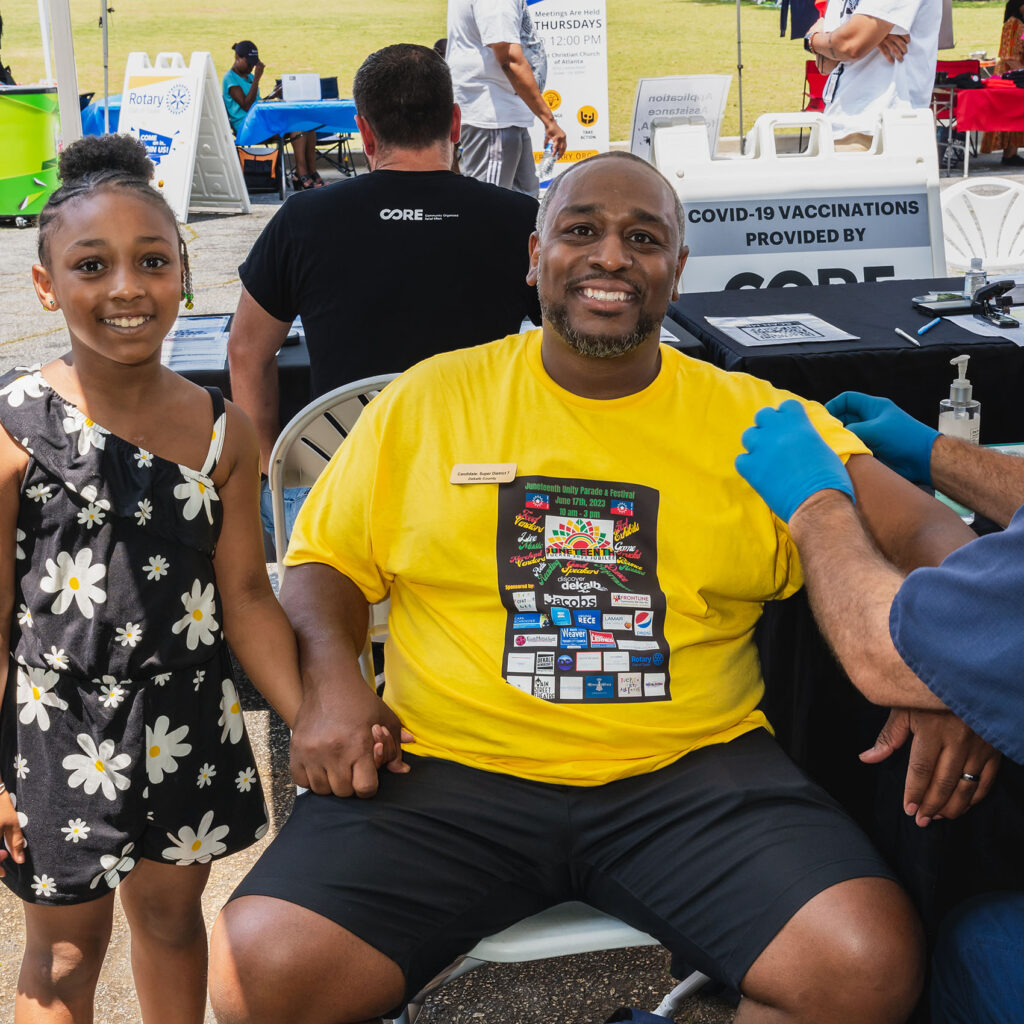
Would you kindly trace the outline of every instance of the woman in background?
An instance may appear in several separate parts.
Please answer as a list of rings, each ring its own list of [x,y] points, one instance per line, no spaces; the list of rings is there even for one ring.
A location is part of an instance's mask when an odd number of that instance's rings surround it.
[[[1019,0],[1007,0],[1004,12],[1004,19],[999,51],[999,56],[994,73],[1002,74],[1024,68],[1024,4]],[[1002,165],[1024,167],[1024,157],[1018,155],[1017,149],[1024,144],[1024,132],[984,132],[981,144],[981,153],[987,153],[1002,150]]]

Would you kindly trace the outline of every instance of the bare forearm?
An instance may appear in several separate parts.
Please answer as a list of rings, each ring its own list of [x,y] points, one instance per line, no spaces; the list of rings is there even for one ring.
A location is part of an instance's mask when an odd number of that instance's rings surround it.
[[[359,673],[358,660],[366,642],[368,618],[368,602],[354,583],[330,566],[310,563],[287,568],[281,591],[281,602],[294,630],[297,639],[304,694],[314,695],[325,687],[332,688],[341,681],[346,685],[367,685]]]
[[[829,31],[818,29],[808,36],[808,44],[813,52],[834,63],[859,60],[871,53],[893,29],[892,24],[873,17],[855,14],[835,30]]]
[[[940,435],[932,446],[931,469],[933,483],[936,489],[1003,526],[1007,525],[1016,511],[1024,502],[1024,459],[982,448],[957,439]]]
[[[298,668],[298,658],[295,636],[283,611],[271,592],[241,602],[230,610],[225,605],[225,637],[250,680],[290,728],[294,725],[294,719],[303,698]]]
[[[889,631],[889,610],[904,577],[883,558],[866,533],[851,501],[838,491],[821,491],[801,505],[790,521],[790,530],[799,550],[808,593],[816,620],[852,681],[869,700],[882,705],[938,709],[944,706],[904,663],[892,643]]]
[[[268,472],[270,455],[280,430],[279,393],[276,356],[266,359],[258,359],[249,354],[240,354],[229,344],[229,363],[233,401],[243,409],[251,420],[256,431],[260,450],[260,468],[263,473]]]
[[[531,68],[521,50],[511,49],[506,60],[502,62],[502,69],[516,93],[526,104],[530,111],[545,124],[554,123],[554,117],[550,108],[543,98]]]

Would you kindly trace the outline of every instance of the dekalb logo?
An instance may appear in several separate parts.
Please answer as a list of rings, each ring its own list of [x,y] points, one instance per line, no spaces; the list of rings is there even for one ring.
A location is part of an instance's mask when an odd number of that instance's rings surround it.
[[[423,209],[400,209],[382,208],[379,214],[381,220],[407,220],[422,221],[424,218]]]

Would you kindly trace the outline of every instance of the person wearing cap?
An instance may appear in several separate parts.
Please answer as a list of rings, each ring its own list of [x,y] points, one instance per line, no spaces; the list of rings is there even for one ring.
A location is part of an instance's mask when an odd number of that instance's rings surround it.
[[[258,87],[266,66],[259,58],[257,45],[250,40],[242,40],[232,46],[235,57],[233,65],[223,77],[222,94],[232,132],[237,135],[249,109],[259,100]],[[316,137],[313,131],[291,133],[288,137],[295,157],[295,169],[290,177],[295,190],[321,187],[325,184],[316,170]],[[266,98],[278,98],[280,89],[276,89]]]
[[[1015,762],[1024,763],[1024,686],[1021,681],[1024,646],[1024,500],[1024,460],[949,437],[909,416],[888,400],[848,391],[827,403],[827,409],[872,449],[874,456],[911,482],[932,486],[1006,528],[1001,532],[982,536],[950,554],[940,565],[902,573],[882,556],[865,533],[846,470],[795,402],[760,410],[742,439],[747,452],[736,459],[737,470],[785,523],[798,548],[810,600],[820,626],[854,684],[874,702],[914,709],[949,709],[981,737]],[[1024,999],[1024,976],[1019,967],[1024,946],[1024,893],[988,893],[957,908],[944,925],[935,954],[931,1005],[934,1024],[991,1024],[1019,1020]],[[967,759],[959,779],[948,779],[950,804],[954,810],[975,805],[989,790],[999,762]]]

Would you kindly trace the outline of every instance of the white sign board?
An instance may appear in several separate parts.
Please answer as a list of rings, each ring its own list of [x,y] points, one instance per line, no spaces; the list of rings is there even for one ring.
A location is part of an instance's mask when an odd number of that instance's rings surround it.
[[[926,111],[886,111],[880,121],[877,147],[866,153],[835,153],[829,123],[818,114],[764,114],[752,131],[754,144],[746,156],[711,158],[703,124],[674,125],[654,132],[653,162],[674,184],[684,207],[686,240],[691,252],[681,279],[685,292],[830,284],[935,277],[946,272],[932,112]],[[775,130],[799,126],[811,131],[808,149],[799,155],[778,154],[775,149]]]
[[[703,118],[707,128],[710,153],[715,154],[722,119],[732,79],[732,75],[683,75],[657,78],[641,78],[638,83],[632,124],[630,151],[646,160],[650,160],[651,121],[658,116],[674,117],[686,116]]]
[[[607,59],[607,21],[605,0],[528,0],[530,14],[536,34],[543,43],[547,57],[547,77],[543,95],[567,137],[566,152],[556,165],[556,175],[572,164],[609,149],[609,115]],[[531,131],[536,161],[540,161],[544,145],[543,124],[535,120]]]
[[[195,52],[187,66],[179,53],[160,53],[153,64],[146,53],[130,53],[124,77],[119,132],[139,137],[156,167],[154,185],[163,193],[176,217],[186,223],[190,205],[250,212],[249,200],[210,53]]]

